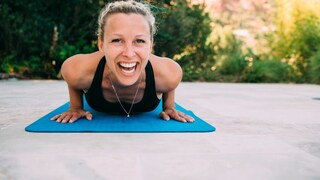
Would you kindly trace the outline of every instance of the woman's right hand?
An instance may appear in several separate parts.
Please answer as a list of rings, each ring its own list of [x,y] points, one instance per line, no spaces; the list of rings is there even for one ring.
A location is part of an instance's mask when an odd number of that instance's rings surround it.
[[[80,118],[84,117],[88,120],[92,120],[92,114],[88,111],[86,111],[82,109],[79,109],[75,110],[69,110],[61,114],[56,115],[50,119],[59,123],[68,123],[66,122],[72,123],[76,121]]]

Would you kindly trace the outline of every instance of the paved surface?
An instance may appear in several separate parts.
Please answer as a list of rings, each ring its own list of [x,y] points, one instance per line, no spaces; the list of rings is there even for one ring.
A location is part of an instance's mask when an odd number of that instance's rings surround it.
[[[182,83],[177,90],[177,102],[193,112],[217,128],[217,132],[209,133],[166,133],[162,134],[154,133],[68,133],[29,133],[24,131],[25,127],[39,118],[68,100],[67,88],[63,81],[0,81],[0,180],[13,179],[103,179],[120,180],[124,179],[167,180],[263,180],[282,179],[299,180],[320,179],[320,85],[250,84],[196,83]]]

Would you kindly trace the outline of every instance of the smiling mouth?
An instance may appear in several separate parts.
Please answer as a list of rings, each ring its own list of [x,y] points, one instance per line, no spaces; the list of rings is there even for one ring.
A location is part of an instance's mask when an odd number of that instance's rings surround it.
[[[137,62],[129,63],[120,62],[119,64],[118,62],[118,64],[120,68],[123,72],[128,74],[133,73],[136,69],[138,63]]]

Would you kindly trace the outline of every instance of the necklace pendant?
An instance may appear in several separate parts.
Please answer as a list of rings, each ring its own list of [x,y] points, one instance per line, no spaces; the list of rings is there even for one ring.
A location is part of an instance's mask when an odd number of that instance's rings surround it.
[[[130,116],[128,113],[127,117],[129,118]]]

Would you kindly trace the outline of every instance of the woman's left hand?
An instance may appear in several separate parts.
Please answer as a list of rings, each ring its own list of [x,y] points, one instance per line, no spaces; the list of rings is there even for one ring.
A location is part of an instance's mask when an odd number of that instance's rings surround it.
[[[165,120],[169,120],[172,119],[182,122],[194,122],[194,118],[184,113],[177,110],[175,109],[177,108],[166,108],[160,113],[160,117]]]

